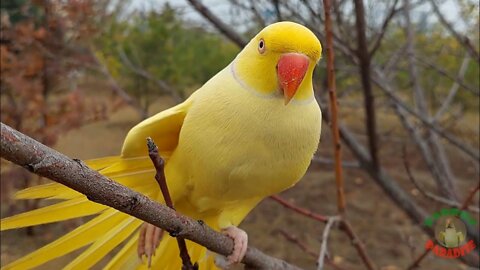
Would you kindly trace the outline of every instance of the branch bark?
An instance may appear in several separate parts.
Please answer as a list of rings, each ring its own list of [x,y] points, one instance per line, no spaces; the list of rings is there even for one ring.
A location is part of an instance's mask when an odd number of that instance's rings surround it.
[[[436,14],[440,21],[455,38],[468,52],[472,57],[473,58],[480,63],[480,55],[468,37],[460,34],[453,28],[452,24],[447,21],[439,9],[438,5],[436,4],[435,0],[431,0],[429,1],[432,7],[435,14]]]
[[[228,26],[224,23],[205,6],[198,0],[188,0],[188,1],[200,14],[214,25],[215,25],[218,30],[236,44],[240,46],[240,47],[244,47],[247,43],[247,41]]]
[[[324,0],[325,22],[325,28],[327,40],[326,39],[327,49],[327,84],[329,96],[331,117],[331,128],[333,136],[333,140],[335,161],[335,175],[337,191],[337,205],[339,213],[343,215],[345,211],[346,205],[344,190],[344,184],[342,166],[342,159],[341,144],[338,126],[338,103],[336,95],[336,87],[335,70],[334,59],[333,36],[333,32],[331,20],[331,4],[330,0]]]
[[[107,67],[100,61],[91,48],[90,49],[90,53],[95,62],[99,68],[101,73],[107,78],[110,85],[114,93],[118,95],[125,103],[129,105],[133,108],[138,112],[142,119],[148,118],[148,112],[140,106],[140,104],[127,93],[117,82],[113,77]]]
[[[366,37],[366,27],[364,6],[362,0],[355,0],[356,27],[357,31],[358,48],[356,53],[360,63],[360,72],[364,97],[364,104],[366,115],[365,120],[367,129],[369,150],[370,152],[373,169],[378,170],[379,166],[377,144],[377,139],[375,107],[375,102],[372,89],[370,76],[371,70],[371,60]]]
[[[72,159],[42,144],[2,123],[1,124],[0,151],[1,157],[25,168],[34,173],[51,179],[86,195],[90,201],[109,206],[161,228],[176,236],[180,236],[200,244],[214,252],[225,255],[229,255],[233,249],[233,240],[228,237],[208,227],[202,222],[196,221],[150,199],[144,195],[134,191],[92,170],[79,160]],[[271,257],[250,246],[242,262],[251,268],[256,269],[301,269],[279,259]]]

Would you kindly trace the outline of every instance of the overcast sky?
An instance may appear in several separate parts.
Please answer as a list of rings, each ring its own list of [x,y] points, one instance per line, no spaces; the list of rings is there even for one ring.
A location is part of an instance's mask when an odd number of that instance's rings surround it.
[[[161,8],[167,1],[173,7],[181,11],[184,16],[184,19],[197,22],[209,27],[209,23],[200,15],[194,10],[186,0],[133,0],[130,7],[134,10],[148,10],[154,8]],[[222,16],[227,23],[230,23],[232,20],[237,19],[238,14],[233,15],[231,6],[227,0],[202,0],[202,3],[206,5],[217,15]],[[454,0],[447,0],[442,4],[440,5],[440,9],[449,22],[455,23],[456,28],[460,29],[464,28],[464,24],[459,19],[459,10]],[[426,3],[420,7],[414,10],[421,13],[424,12],[430,12],[431,8],[427,1]],[[367,6],[373,6],[379,3],[385,3],[385,0],[366,0]],[[383,17],[379,16],[382,20]],[[390,4],[390,1],[386,2]]]

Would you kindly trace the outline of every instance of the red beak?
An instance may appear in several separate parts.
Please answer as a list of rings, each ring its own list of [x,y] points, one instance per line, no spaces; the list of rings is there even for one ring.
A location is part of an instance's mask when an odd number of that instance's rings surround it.
[[[277,64],[277,75],[280,87],[284,93],[285,105],[287,105],[293,97],[297,91],[305,75],[308,68],[309,62],[309,58],[303,54],[295,53],[288,53],[282,55],[279,60]]]

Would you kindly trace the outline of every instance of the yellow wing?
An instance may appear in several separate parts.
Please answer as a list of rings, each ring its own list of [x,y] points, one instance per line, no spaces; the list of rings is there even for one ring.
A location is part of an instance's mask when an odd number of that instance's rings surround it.
[[[19,259],[2,269],[30,269],[88,245],[87,249],[78,257],[67,266],[68,268],[87,269],[96,263],[105,255],[124,242],[124,248],[120,249],[121,257],[115,256],[109,265],[124,265],[142,267],[136,257],[136,248],[132,248],[138,237],[136,232],[142,222],[114,209],[88,201],[84,195],[56,183],[51,183],[33,187],[21,191],[16,194],[17,199],[58,199],[63,200],[58,203],[10,217],[1,220],[1,231],[5,230],[60,221],[90,215],[99,216],[48,245]],[[178,144],[178,137],[185,117],[192,102],[191,98],[183,103],[154,115],[132,128],[126,137],[120,156],[102,158],[85,161],[87,165],[116,181],[161,202],[163,201],[154,177],[154,170],[148,155],[146,144],[146,137],[152,137],[158,146],[163,157],[168,157]],[[168,241],[174,245],[176,241]]]
[[[163,156],[169,156],[177,145],[180,131],[187,112],[192,102],[192,96],[188,100],[176,106],[161,112],[145,120],[138,124],[129,131],[124,142],[121,156],[124,158],[129,158],[143,156],[147,155],[146,138],[150,136],[154,140]]]

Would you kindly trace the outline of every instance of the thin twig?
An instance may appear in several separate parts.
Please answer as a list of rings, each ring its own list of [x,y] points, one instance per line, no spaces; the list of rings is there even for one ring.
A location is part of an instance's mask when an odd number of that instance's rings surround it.
[[[364,247],[361,241],[358,237],[354,232],[350,224],[342,218],[340,222],[339,229],[345,232],[349,238],[352,244],[355,248],[359,254],[366,267],[371,270],[376,269],[372,261],[368,256]],[[285,207],[290,209],[297,213],[313,219],[325,223],[327,223],[331,216],[324,216],[313,212],[309,210],[295,205],[276,195],[274,195],[269,197],[279,203]]]
[[[393,89],[382,72],[376,68],[375,71],[371,78],[376,85],[397,105],[404,109],[404,110],[417,119],[425,126],[437,134],[445,139],[453,145],[464,153],[477,161],[480,160],[480,153],[473,147],[469,145],[465,144],[459,139],[446,131],[443,128],[432,122],[431,122],[429,118],[423,115],[418,113],[412,108],[403,101],[394,93]]]
[[[277,231],[288,241],[294,244],[300,248],[303,251],[309,255],[313,258],[317,258],[317,256],[316,252],[311,249],[307,244],[303,242],[295,236],[282,229],[278,229]],[[326,257],[325,262],[334,269],[339,270],[345,270],[345,268],[339,266],[335,263],[330,258]]]
[[[337,204],[339,213],[343,215],[345,212],[346,202],[344,192],[344,185],[343,181],[341,144],[338,126],[338,104],[336,94],[336,85],[335,74],[334,59],[333,36],[332,24],[330,16],[331,10],[331,5],[330,0],[324,0],[325,23],[325,27],[327,42],[327,81],[330,105],[331,121],[331,128],[333,136],[333,141],[335,156],[335,170],[337,193]]]
[[[449,206],[454,207],[461,208],[462,204],[459,202],[448,199],[434,194],[428,191],[427,191],[423,188],[421,186],[415,177],[414,177],[410,167],[410,165],[408,161],[407,154],[406,145],[404,144],[402,148],[403,148],[402,153],[403,163],[406,170],[406,172],[410,180],[414,185],[418,191],[431,200],[439,202]],[[478,213],[480,212],[480,208],[469,205],[468,204],[467,209],[472,211]]]
[[[398,1],[399,0],[395,0],[388,14],[383,22],[380,32],[376,38],[372,47],[372,49],[370,49],[369,54],[370,58],[374,56],[376,52],[380,47],[382,41],[388,27],[395,14],[400,10],[396,8]]]
[[[364,246],[364,245],[360,239],[353,230],[353,229],[350,223],[344,219],[340,220],[340,224],[339,228],[345,232],[349,238],[352,244],[355,248],[360,256],[366,267],[370,270],[376,269],[376,268],[373,262],[369,257]]]
[[[279,203],[285,207],[290,209],[298,213],[318,221],[325,223],[328,221],[329,217],[318,214],[311,211],[307,209],[296,206],[284,199],[277,195],[273,195],[269,197]]]
[[[155,178],[160,187],[163,196],[165,200],[167,206],[173,210],[175,210],[168,188],[164,171],[164,167],[165,163],[163,158],[159,155],[158,148],[149,136],[147,139],[147,144],[149,156],[156,170]],[[186,245],[185,239],[182,237],[176,237],[180,252],[180,256],[182,260],[182,270],[198,270],[198,263],[192,264]]]
[[[316,156],[315,155],[312,159],[312,162],[322,165],[336,166],[335,165],[335,160],[330,159],[322,157]],[[343,161],[341,164],[342,167],[347,168],[361,168],[360,164],[358,162],[354,161]]]
[[[480,184],[475,187],[477,188],[473,188],[467,196],[463,203],[462,204],[459,210],[464,210],[472,203],[474,196],[476,193],[480,188]],[[407,269],[410,270],[414,269],[418,267],[419,267],[421,261],[430,253],[432,249],[425,249],[423,253],[418,256],[414,261]]]
[[[466,35],[463,35],[457,32],[452,25],[452,23],[448,22],[444,16],[441,12],[438,6],[435,1],[436,0],[431,0],[429,1],[432,7],[435,14],[436,14],[440,21],[447,29],[453,36],[469,53],[477,62],[480,62],[480,55],[475,46]]]
[[[243,47],[248,43],[245,39],[236,32],[234,31],[227,25],[218,17],[211,12],[207,7],[198,0],[188,0],[192,7],[193,7],[208,20],[215,25],[217,29],[230,39],[236,44],[241,47]]]
[[[299,247],[299,248],[307,254],[314,258],[316,258],[317,254],[305,243],[303,242],[295,236],[292,235],[282,229],[278,229],[277,231],[287,240],[292,243]]]
[[[317,262],[317,270],[323,270],[324,262],[326,257],[327,251],[327,243],[331,228],[334,224],[340,220],[340,217],[336,216],[333,216],[328,219],[328,221],[323,231],[321,247],[319,255]]]
[[[480,93],[477,87],[467,84],[463,79],[458,76],[453,76],[450,74],[443,68],[431,61],[418,55],[415,55],[415,60],[420,63],[424,65],[434,69],[436,72],[449,79],[459,84],[461,87],[478,96]]]

